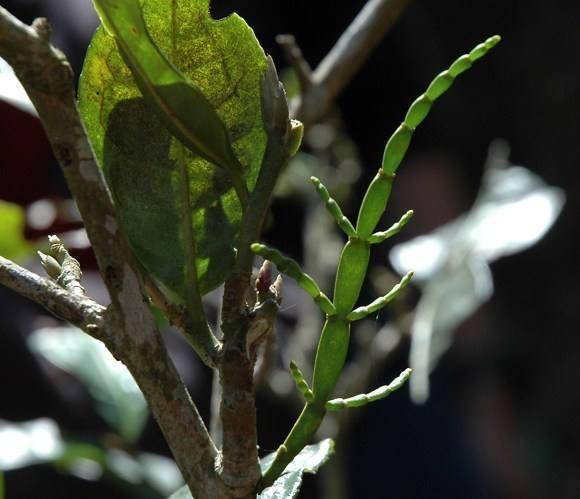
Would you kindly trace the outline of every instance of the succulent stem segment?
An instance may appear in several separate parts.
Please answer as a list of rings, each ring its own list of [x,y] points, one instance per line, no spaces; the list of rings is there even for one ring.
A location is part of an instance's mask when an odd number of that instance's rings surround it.
[[[412,216],[412,211],[407,212],[400,221],[384,232],[374,232],[387,206],[396,171],[404,157],[416,128],[427,116],[434,102],[450,87],[457,76],[470,68],[475,61],[482,57],[501,40],[499,36],[494,36],[479,44],[469,53],[461,56],[445,71],[436,76],[424,93],[412,103],[402,123],[387,142],[381,167],[369,186],[360,207],[356,227],[343,214],[339,206],[318,178],[310,178],[331,215],[349,238],[343,249],[338,266],[332,303],[313,279],[303,272],[298,264],[275,250],[260,244],[252,244],[252,251],[273,262],[279,270],[295,280],[307,292],[312,296],[326,316],[315,359],[312,388],[308,386],[302,374],[295,364],[291,363],[291,371],[298,387],[306,399],[304,408],[283,444],[279,448],[273,461],[262,477],[260,489],[271,486],[296,455],[308,444],[324,418],[326,411],[360,406],[385,397],[402,386],[412,373],[409,368],[392,382],[371,392],[344,399],[340,398],[329,400],[343,368],[348,350],[351,323],[379,310],[401,293],[412,277],[412,273],[407,274],[389,293],[366,306],[355,308],[367,272],[371,245],[379,243],[396,234],[403,228]]]
[[[385,398],[402,387],[409,379],[412,373],[412,369],[408,368],[389,384],[380,387],[367,394],[362,394],[345,399],[343,398],[338,398],[331,400],[326,403],[326,409],[329,411],[337,411],[346,408],[353,408],[360,407],[369,403]]]

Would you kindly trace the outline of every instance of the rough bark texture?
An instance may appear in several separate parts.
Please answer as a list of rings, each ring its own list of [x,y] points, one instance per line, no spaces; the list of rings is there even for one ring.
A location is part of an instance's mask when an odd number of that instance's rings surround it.
[[[37,275],[0,256],[0,284],[39,304],[56,316],[74,325],[99,339],[99,331],[103,329],[105,308],[92,300],[85,297],[81,298],[64,289],[54,282]]]

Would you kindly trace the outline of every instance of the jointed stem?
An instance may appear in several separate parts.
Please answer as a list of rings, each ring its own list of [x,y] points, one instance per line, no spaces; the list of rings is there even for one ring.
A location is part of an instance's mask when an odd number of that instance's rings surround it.
[[[337,411],[346,408],[357,408],[372,402],[385,398],[402,387],[409,379],[412,373],[412,369],[408,368],[404,371],[388,385],[384,385],[367,394],[362,394],[345,399],[343,398],[339,398],[328,401],[325,406],[328,411]]]
[[[413,215],[414,214],[413,210],[409,210],[403,215],[399,221],[394,224],[388,229],[382,232],[376,232],[369,236],[368,240],[370,244],[376,244],[381,243],[390,238],[398,234],[407,224]]]
[[[311,177],[310,179],[323,200],[328,211],[333,217],[338,225],[345,233],[349,237],[356,237],[356,232],[352,224],[347,217],[343,215],[342,211],[337,203],[330,195],[327,189],[317,177]]]
[[[292,459],[311,439],[322,420],[327,409],[334,410],[346,407],[356,407],[383,398],[404,384],[412,372],[408,369],[392,383],[367,394],[362,394],[346,399],[339,398],[328,402],[343,368],[348,349],[351,321],[359,320],[383,307],[401,292],[411,279],[412,273],[407,274],[388,294],[367,305],[353,310],[366,275],[369,261],[370,245],[380,242],[399,232],[413,214],[407,212],[400,221],[385,232],[373,233],[387,206],[396,171],[406,152],[415,129],[427,115],[434,101],[450,87],[456,76],[469,68],[473,62],[481,57],[499,41],[499,37],[492,37],[455,61],[449,69],[436,77],[423,95],[412,104],[403,122],[387,142],[382,166],[369,186],[361,205],[355,230],[343,214],[338,205],[317,178],[312,180],[330,212],[349,238],[341,254],[336,277],[333,305],[334,313],[328,316],[323,328],[315,360],[312,388],[312,395],[284,443],[279,449],[273,462],[262,478],[261,487],[266,487],[272,484]],[[297,263],[262,245],[254,244],[252,249],[277,264],[280,270],[291,276],[313,297],[319,297],[321,293],[314,280],[302,272]],[[301,389],[305,390],[299,372],[293,371]]]

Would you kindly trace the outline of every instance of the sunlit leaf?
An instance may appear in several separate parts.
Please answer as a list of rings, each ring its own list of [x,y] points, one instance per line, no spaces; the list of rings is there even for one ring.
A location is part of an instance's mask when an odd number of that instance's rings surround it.
[[[183,484],[183,478],[175,462],[171,459],[160,455],[142,452],[136,456],[138,461],[141,465],[145,482],[147,483],[164,497]]]
[[[33,253],[33,246],[24,239],[25,219],[25,210],[18,205],[6,202],[0,200],[0,256],[13,260],[23,258]]]
[[[168,499],[193,499],[193,497],[188,487],[187,486],[183,486],[169,497]]]
[[[261,499],[291,499],[297,497],[300,489],[304,473],[315,474],[322,465],[327,462],[330,457],[334,452],[334,441],[331,439],[326,439],[314,444],[306,446],[292,461],[273,485],[267,488],[257,496]],[[263,473],[269,467],[276,454],[271,454],[260,460],[260,465]]]
[[[191,84],[184,75],[172,65],[155,44],[149,34],[145,25],[139,0],[92,0],[109,35],[114,37],[125,61],[131,70],[136,83],[145,98],[167,128],[193,152],[214,164],[232,172],[241,173],[241,167],[232,150],[227,130],[211,104],[197,86]]]
[[[397,271],[402,274],[414,269],[416,282],[423,285],[423,292],[414,315],[410,361],[414,374],[410,381],[410,389],[413,400],[424,403],[429,393],[429,375],[441,356],[450,346],[454,330],[492,296],[493,286],[489,263],[497,259],[526,249],[541,239],[555,222],[563,207],[565,196],[561,189],[549,186],[538,176],[521,166],[500,167],[493,164],[486,170],[480,191],[472,208],[468,213],[426,235],[394,247],[390,254],[390,260]]]
[[[465,234],[461,236],[473,247],[473,253],[491,262],[501,257],[506,256],[522,251],[535,244],[547,233],[561,212],[565,199],[564,193],[561,189],[547,185],[541,178],[522,166],[514,166],[506,169],[494,168],[487,171],[483,181],[482,190],[464,225]]]
[[[297,497],[301,486],[304,473],[315,474],[323,464],[327,462],[330,457],[334,452],[334,441],[331,439],[325,439],[318,443],[306,446],[292,461],[273,485],[263,490],[257,497],[260,499],[292,499]],[[169,499],[192,499],[192,495],[186,485],[169,497]],[[275,456],[274,452],[260,460],[260,466],[263,473],[269,467]]]
[[[274,483],[274,484],[266,489],[258,495],[258,499],[291,499],[297,497],[300,491],[303,477],[303,472],[299,471],[293,471],[282,474]]]
[[[60,432],[56,423],[49,419],[39,419],[20,423],[13,423],[0,420],[0,469],[5,471],[43,463],[51,462],[62,454],[64,446]]]
[[[466,214],[426,235],[420,236],[408,242],[395,246],[390,253],[390,260],[399,273],[404,274],[412,268],[415,272],[415,281],[424,281],[430,278],[445,266],[451,255],[462,254],[474,255],[489,262],[526,249],[541,239],[555,222],[564,204],[565,196],[561,189],[549,186],[538,176],[521,166],[514,166],[506,169],[494,168],[488,170],[485,174],[479,194],[471,210]]]
[[[409,365],[414,369],[410,382],[410,393],[415,402],[425,402],[429,393],[429,375],[439,359],[451,345],[453,331],[485,302],[490,298],[493,292],[493,283],[488,264],[481,260],[474,258],[469,260],[465,259],[458,262],[457,266],[443,269],[426,283],[421,299],[416,307],[411,328],[412,340]]]
[[[218,286],[232,269],[237,234],[241,217],[241,206],[227,173],[183,148],[143,98],[112,37],[101,27],[93,39],[86,58],[80,85],[80,108],[97,157],[102,165],[115,199],[122,225],[136,254],[145,267],[167,288],[179,296],[184,294],[185,249],[182,212],[184,207],[180,200],[178,166],[184,162],[188,174],[192,209],[191,218],[198,256],[196,263],[201,288],[204,293]],[[209,16],[209,0],[146,0],[143,4],[144,17],[149,32],[163,55],[204,95],[225,125],[236,159],[244,167],[243,176],[250,192],[257,177],[267,139],[262,122],[260,85],[266,66],[266,57],[252,31],[236,13],[218,22]]]
[[[97,410],[103,417],[121,436],[128,443],[134,443],[141,433],[148,416],[146,403],[138,387],[126,367],[112,356],[102,343],[86,335],[78,329],[70,327],[46,328],[35,331],[29,338],[29,345],[34,352],[43,356],[51,363],[77,377],[85,384],[96,403]]]
[[[0,99],[34,116],[37,116],[36,111],[26,92],[20,82],[15,75],[11,67],[0,57]]]

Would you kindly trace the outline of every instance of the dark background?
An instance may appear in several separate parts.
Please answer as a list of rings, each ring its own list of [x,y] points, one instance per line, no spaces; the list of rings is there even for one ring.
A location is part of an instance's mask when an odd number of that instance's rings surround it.
[[[477,190],[489,141],[500,136],[511,143],[512,158],[566,191],[567,201],[563,213],[547,237],[531,249],[492,265],[496,290],[492,300],[459,329],[457,341],[434,375],[432,397],[424,407],[412,406],[405,392],[365,411],[349,449],[350,498],[459,498],[486,499],[579,498],[580,492],[580,336],[577,329],[580,295],[578,189],[580,67],[577,56],[580,45],[580,3],[506,0],[473,2],[450,0],[432,2],[417,0],[408,8],[339,99],[348,132],[359,147],[364,169],[357,196],[377,169],[385,140],[399,123],[407,107],[436,73],[447,67],[454,58],[494,33],[502,34],[503,40],[493,53],[462,77],[439,103],[416,135],[393,194],[392,209],[414,208],[415,219],[398,241],[422,233],[450,220],[470,206]],[[31,317],[41,311],[0,289],[0,418],[19,421],[50,415],[72,432],[93,432],[104,426],[81,395],[76,404],[64,400],[45,378],[21,339],[31,330]],[[234,9],[254,28],[265,49],[272,54],[280,67],[286,65],[273,38],[279,33],[294,33],[310,63],[315,67],[360,8],[362,1],[214,1],[216,16]],[[41,197],[66,196],[66,189],[43,135],[33,120],[0,104],[0,198],[26,204]],[[46,14],[54,24],[55,44],[65,51],[78,73],[93,22],[80,16],[81,8],[64,4],[89,4],[89,0],[4,0],[1,4],[26,22]],[[107,483],[94,484],[61,475],[46,467],[36,467],[7,474],[8,499],[95,497],[124,497]],[[285,230],[268,234],[268,241],[299,258],[301,245],[300,205],[274,205],[274,218]],[[274,448],[286,432],[291,415],[261,399],[264,446]],[[209,374],[199,368],[190,383],[204,415],[208,412]],[[153,422],[149,424],[142,447],[162,452],[166,450]],[[316,480],[308,479],[304,496],[316,497]],[[402,352],[387,373],[405,366],[407,352]]]

